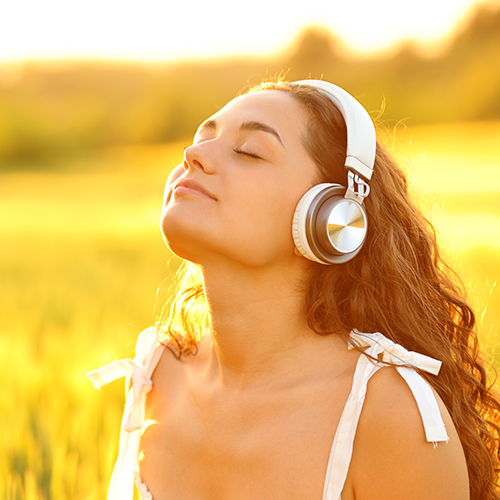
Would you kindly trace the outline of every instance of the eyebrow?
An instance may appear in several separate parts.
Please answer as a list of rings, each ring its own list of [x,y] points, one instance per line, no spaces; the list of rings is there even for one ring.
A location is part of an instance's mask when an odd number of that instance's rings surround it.
[[[268,125],[261,122],[255,121],[244,121],[240,127],[240,130],[255,131],[262,131],[274,135],[283,146],[284,146],[281,138],[277,131],[272,127]],[[215,130],[217,127],[217,123],[215,119],[210,119],[200,124],[199,130],[204,129],[210,129]]]
[[[276,130],[268,125],[260,122],[254,121],[246,121],[241,125],[240,130],[261,131],[274,135],[283,146],[283,143],[280,136]]]

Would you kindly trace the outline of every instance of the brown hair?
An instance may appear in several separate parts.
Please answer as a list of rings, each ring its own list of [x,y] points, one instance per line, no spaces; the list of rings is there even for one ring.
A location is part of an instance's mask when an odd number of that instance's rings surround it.
[[[338,267],[312,264],[306,296],[305,308],[309,327],[319,335],[339,334],[347,336],[353,328],[363,332],[380,332],[407,349],[441,360],[442,366],[438,376],[425,376],[448,408],[461,440],[468,466],[471,500],[487,500],[500,499],[497,483],[499,470],[500,402],[488,383],[484,363],[479,352],[475,316],[465,297],[465,292],[459,279],[441,257],[433,227],[411,200],[405,174],[378,142],[370,195],[364,200],[370,224],[364,246],[356,258],[342,265],[342,272],[338,272]],[[318,167],[319,181],[345,184],[346,127],[342,116],[331,100],[310,86],[301,86],[279,82],[261,84],[250,91],[274,90],[287,91],[308,110],[309,118],[306,135],[302,139],[305,148]],[[160,322],[179,356],[195,353],[202,327],[208,326],[207,306],[201,281],[194,266],[188,266],[181,273],[182,279],[166,320]]]

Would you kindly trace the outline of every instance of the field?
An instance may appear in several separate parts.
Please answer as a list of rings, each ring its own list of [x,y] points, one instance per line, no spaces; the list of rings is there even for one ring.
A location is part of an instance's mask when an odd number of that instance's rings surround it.
[[[132,356],[136,333],[150,325],[168,293],[169,279],[179,262],[165,249],[157,225],[164,181],[170,169],[180,161],[184,143],[156,147],[111,149],[75,160],[55,161],[41,169],[29,164],[22,170],[7,169],[0,173],[0,368],[4,382],[0,397],[0,498],[10,500],[92,500],[104,498],[115,455],[123,401],[122,380],[99,391],[93,390],[84,373],[116,358]],[[396,139],[387,138],[407,168],[421,204],[437,224],[444,249],[468,286],[481,323],[480,332],[488,359],[500,366],[495,350],[500,332],[500,293],[496,284],[500,270],[500,122],[447,125],[396,131]]]

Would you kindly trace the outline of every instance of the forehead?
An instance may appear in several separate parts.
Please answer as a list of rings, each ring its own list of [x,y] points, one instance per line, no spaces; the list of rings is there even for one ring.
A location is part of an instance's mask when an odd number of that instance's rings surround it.
[[[256,121],[266,124],[276,129],[284,140],[296,140],[304,131],[308,117],[303,105],[299,102],[287,91],[272,90],[254,92],[237,97],[231,101],[212,117],[219,126],[239,127],[243,122]]]

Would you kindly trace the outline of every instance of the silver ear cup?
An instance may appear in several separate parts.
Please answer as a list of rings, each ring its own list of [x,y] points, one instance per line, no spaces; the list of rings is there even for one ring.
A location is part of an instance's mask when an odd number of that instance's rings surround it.
[[[314,187],[306,193],[297,207],[294,219],[294,237],[297,248],[308,259],[324,264],[344,263],[353,258],[360,250],[366,238],[367,222],[366,215],[363,207],[354,200],[343,197],[346,188],[335,184],[323,184]]]
[[[316,218],[316,233],[322,247],[328,252],[334,252],[340,254],[347,254],[355,251],[359,249],[364,241],[366,233],[366,216],[360,204],[353,200],[344,198],[332,197],[327,200],[319,209]]]

